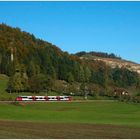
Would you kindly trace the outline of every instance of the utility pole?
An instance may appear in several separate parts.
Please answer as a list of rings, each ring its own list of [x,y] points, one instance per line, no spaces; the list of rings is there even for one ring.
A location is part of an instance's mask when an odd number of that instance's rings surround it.
[[[11,43],[10,41],[10,45],[11,57],[11,61],[13,64],[14,60],[14,57],[15,49],[13,45],[14,39],[12,39]]]
[[[11,46],[11,62],[15,61],[14,60],[13,48]]]

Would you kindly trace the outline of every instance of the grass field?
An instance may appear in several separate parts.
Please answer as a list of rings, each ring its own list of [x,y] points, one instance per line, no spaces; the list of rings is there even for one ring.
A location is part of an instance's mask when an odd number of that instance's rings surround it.
[[[21,103],[17,104],[5,103],[0,103],[0,138],[140,138],[140,104],[125,103],[121,102],[113,101],[109,101],[105,101],[69,102],[47,102]]]

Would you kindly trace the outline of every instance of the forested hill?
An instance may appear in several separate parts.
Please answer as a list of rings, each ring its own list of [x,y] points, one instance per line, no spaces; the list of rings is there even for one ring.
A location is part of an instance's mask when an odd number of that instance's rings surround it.
[[[13,92],[30,91],[35,92],[39,92],[43,90],[52,90],[56,91],[60,93],[68,93],[73,92],[77,94],[82,94],[86,89],[90,95],[98,94],[105,95],[103,94],[111,93],[114,88],[118,87],[127,89],[128,88],[139,89],[140,85],[139,75],[135,72],[130,71],[124,68],[112,68],[106,65],[104,62],[92,60],[83,60],[79,58],[79,57],[75,55],[71,55],[66,52],[64,52],[56,46],[46,41],[37,38],[32,34],[22,31],[18,28],[13,28],[8,26],[4,24],[0,24],[0,74],[5,74],[10,77],[9,82],[7,87],[7,91]],[[113,55],[110,57],[114,57]]]
[[[67,52],[63,52],[56,46],[46,41],[40,40],[42,39],[38,39],[32,34],[30,34],[24,31],[22,31],[18,28],[12,28],[4,24],[0,24],[0,73],[7,74],[5,75],[10,75],[13,70],[12,66],[14,65],[15,66],[19,64],[25,65],[24,66],[26,70],[28,75],[30,76],[35,72],[40,72],[46,74],[55,76],[58,78],[62,79],[66,79],[65,74],[65,69],[66,71],[67,72],[72,72],[76,64],[80,61],[77,57],[69,55]],[[13,52],[13,61],[11,64],[11,52]]]

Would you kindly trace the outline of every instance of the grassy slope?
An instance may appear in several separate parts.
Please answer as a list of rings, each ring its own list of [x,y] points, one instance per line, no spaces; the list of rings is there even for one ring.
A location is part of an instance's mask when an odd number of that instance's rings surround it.
[[[7,85],[8,79],[8,77],[6,75],[0,74],[0,93],[4,93]]]
[[[140,109],[139,111],[140,105],[138,104],[130,104],[118,102],[108,101],[95,101],[91,102],[83,102],[79,103],[75,102],[63,102],[57,103],[59,102],[51,103],[34,103],[17,105],[1,104],[0,107],[0,119],[3,120],[3,119],[12,120],[30,121],[37,122],[55,122],[59,123],[61,122],[78,123],[82,123],[103,124],[111,124],[128,125],[140,127]]]
[[[5,91],[8,83],[9,78],[7,78],[9,77],[3,74],[0,74],[0,98],[1,102],[3,100],[15,100],[15,99],[18,95],[15,93],[12,94],[8,93]]]

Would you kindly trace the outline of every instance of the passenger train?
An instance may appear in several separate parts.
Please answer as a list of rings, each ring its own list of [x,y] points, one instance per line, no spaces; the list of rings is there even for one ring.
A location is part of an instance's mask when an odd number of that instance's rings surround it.
[[[16,98],[16,101],[71,101],[71,97],[69,96],[20,96]]]

